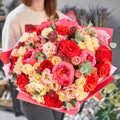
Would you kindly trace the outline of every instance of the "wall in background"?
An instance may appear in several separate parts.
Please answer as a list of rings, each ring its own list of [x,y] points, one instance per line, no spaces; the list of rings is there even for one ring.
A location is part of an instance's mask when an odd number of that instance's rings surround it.
[[[106,27],[109,27],[114,29],[114,32],[113,41],[118,43],[118,44],[117,48],[113,50],[113,64],[117,66],[118,68],[117,72],[115,73],[120,73],[120,0],[58,0],[58,9],[62,9],[67,3],[70,6],[76,6],[76,7],[88,9],[90,7],[96,7],[98,5],[103,6],[107,8],[108,8],[109,11],[112,11],[110,19],[107,24]]]

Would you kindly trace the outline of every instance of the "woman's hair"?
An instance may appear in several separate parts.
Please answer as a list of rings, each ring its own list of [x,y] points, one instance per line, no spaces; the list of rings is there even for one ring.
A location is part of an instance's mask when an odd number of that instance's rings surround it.
[[[49,16],[47,17],[55,16],[53,17],[58,18],[58,15],[56,11],[57,5],[57,0],[45,0],[44,5],[45,10],[47,15]],[[27,6],[31,6],[32,4],[32,0],[20,0]]]

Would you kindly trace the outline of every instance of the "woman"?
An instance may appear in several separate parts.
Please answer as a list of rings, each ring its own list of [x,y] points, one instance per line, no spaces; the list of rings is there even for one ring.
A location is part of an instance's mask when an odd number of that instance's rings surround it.
[[[63,16],[60,12],[56,12],[56,8],[57,2],[56,0],[21,0],[23,4],[22,4],[15,9],[10,13],[9,14],[6,20],[3,31],[2,35],[2,39],[3,51],[11,49],[14,46],[21,36],[25,31],[24,26],[27,24],[39,24],[44,21],[48,19],[53,15],[57,18],[63,17]],[[61,120],[63,115],[62,113],[59,113],[50,109],[42,107],[36,106],[32,104],[24,102],[22,102],[23,110],[23,112],[28,119],[29,120]]]

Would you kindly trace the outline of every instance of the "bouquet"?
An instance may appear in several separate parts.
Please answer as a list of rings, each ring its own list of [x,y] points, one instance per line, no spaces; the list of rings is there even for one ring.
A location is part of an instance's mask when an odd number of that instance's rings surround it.
[[[20,39],[13,49],[7,52],[3,52],[1,56],[5,64],[3,69],[4,69],[6,74],[8,78],[15,82],[20,92],[17,98],[25,101],[42,106],[48,107],[54,109],[58,111],[72,114],[76,114],[79,110],[80,104],[103,88],[106,85],[114,79],[111,76],[115,69],[111,64],[112,58],[112,52],[109,46],[110,41],[112,36],[110,30],[108,29],[97,28],[93,28],[91,24],[86,27],[81,27],[79,26],[69,19],[64,18],[59,20],[54,21],[50,20],[46,21],[39,25],[25,25],[25,32]]]

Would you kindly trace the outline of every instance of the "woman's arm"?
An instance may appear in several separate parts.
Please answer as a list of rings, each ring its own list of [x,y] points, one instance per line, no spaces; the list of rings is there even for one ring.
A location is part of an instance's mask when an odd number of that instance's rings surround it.
[[[2,49],[3,51],[10,50],[13,46],[14,48],[14,46],[19,39],[22,34],[21,32],[21,28],[19,24],[17,16],[12,14],[12,11],[7,17],[7,19],[6,19],[2,33]]]

